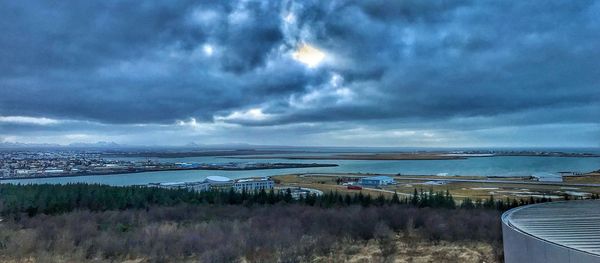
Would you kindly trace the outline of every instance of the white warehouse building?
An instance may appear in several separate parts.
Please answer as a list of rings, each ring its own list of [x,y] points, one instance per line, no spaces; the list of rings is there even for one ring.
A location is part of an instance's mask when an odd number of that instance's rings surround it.
[[[374,187],[378,186],[394,184],[395,182],[393,178],[388,176],[376,176],[372,177],[366,177],[359,179],[359,184],[363,186],[370,186]]]

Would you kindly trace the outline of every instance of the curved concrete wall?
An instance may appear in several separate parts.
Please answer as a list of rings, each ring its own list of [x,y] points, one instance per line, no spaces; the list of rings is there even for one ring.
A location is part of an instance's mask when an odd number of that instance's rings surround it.
[[[581,251],[553,243],[547,241],[526,233],[519,229],[511,225],[508,219],[509,215],[513,212],[524,207],[519,207],[505,212],[502,216],[503,244],[504,244],[504,258],[506,263],[583,263],[600,262],[600,256]]]

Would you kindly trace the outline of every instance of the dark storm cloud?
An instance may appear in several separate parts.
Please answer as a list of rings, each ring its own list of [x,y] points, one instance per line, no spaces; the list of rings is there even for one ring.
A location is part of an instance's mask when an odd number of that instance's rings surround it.
[[[435,1],[427,2],[415,0],[399,1],[372,0],[374,1],[359,1],[359,5],[367,15],[374,19],[378,19],[385,20],[389,22],[395,22],[392,20],[398,20],[412,22],[424,21],[429,22],[443,21],[448,13],[459,7],[464,6],[468,4],[472,4],[471,1],[460,0],[444,1]]]
[[[266,126],[299,123],[346,122],[367,122],[384,127],[387,123],[420,122],[424,125],[464,118],[486,118],[486,126],[537,123],[565,123],[559,116],[569,116],[571,122],[597,123],[599,113],[588,110],[598,108],[600,77],[600,4],[593,1],[530,1],[508,2],[460,1],[302,1],[285,3],[280,1],[169,1],[161,2],[115,1],[79,1],[39,2],[5,1],[0,4],[0,116],[27,116],[115,124],[173,123],[191,118],[207,122],[218,120],[252,126]],[[317,68],[310,69],[292,59],[290,54],[302,43],[308,43],[324,51],[328,60]],[[253,118],[243,112],[258,108],[266,115]],[[5,131],[15,132],[25,126],[4,125]],[[67,129],[73,122],[65,122],[63,128],[45,126],[41,129]],[[284,18],[291,13],[295,20],[286,24]],[[333,76],[341,77],[340,84],[331,84]]]
[[[290,61],[276,62],[281,69],[265,69],[251,73],[247,72],[263,65],[269,52],[281,39],[277,21],[278,9],[272,4],[259,6],[258,2],[239,6],[235,3],[219,5],[194,1],[167,2],[160,4],[116,1],[88,2],[35,3],[4,2],[2,8],[0,50],[3,59],[0,63],[0,78],[3,94],[0,98],[0,115],[35,116],[84,120],[88,119],[110,123],[172,122],[176,119],[192,116],[203,119],[211,119],[214,112],[260,102],[289,91],[299,91],[314,79],[305,76],[304,69],[297,65],[287,65]],[[198,55],[204,44],[214,45],[217,53],[213,58]],[[215,16],[206,20],[203,12],[210,12]],[[274,74],[286,74],[279,77]]]
[[[267,124],[306,121],[405,118],[443,119],[476,116],[492,116],[543,109],[577,108],[583,105],[597,105],[600,98],[598,87],[600,80],[600,53],[596,52],[600,42],[599,18],[600,8],[597,3],[584,1],[575,3],[562,1],[493,4],[460,2],[455,4],[424,6],[423,2],[416,3],[411,9],[405,9],[408,2],[382,4],[373,9],[371,1],[362,6],[341,5],[331,10],[325,7],[303,21],[305,26],[315,29],[315,42],[350,61],[337,67],[337,71],[349,81],[360,102],[341,105],[324,104],[298,111],[291,109],[288,115]],[[581,110],[578,119],[590,120],[589,116],[599,117],[600,113]],[[563,121],[550,116],[543,119],[549,122]],[[367,95],[365,90],[377,90]]]
[[[229,15],[232,22],[222,29],[224,33],[218,33],[219,37],[219,44],[223,45],[228,50],[223,59],[223,65],[225,70],[230,70],[239,73],[245,72],[263,64],[269,52],[284,39],[280,28],[280,20],[278,19],[279,9],[277,2],[251,2],[239,8],[242,10],[235,10]]]

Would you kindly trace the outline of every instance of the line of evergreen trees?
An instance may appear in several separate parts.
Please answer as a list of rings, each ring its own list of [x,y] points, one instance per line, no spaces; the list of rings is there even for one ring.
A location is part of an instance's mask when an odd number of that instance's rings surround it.
[[[290,190],[284,191],[263,190],[258,192],[217,191],[196,192],[180,189],[168,189],[140,186],[127,186],[121,187],[93,184],[76,184],[56,185],[50,184],[22,185],[0,184],[0,215],[6,216],[11,215],[17,216],[24,213],[31,216],[41,213],[50,215],[85,209],[93,211],[136,209],[143,209],[152,206],[171,206],[181,204],[245,205],[260,205],[282,203],[296,203],[310,206],[329,207],[334,207],[355,205],[370,206],[399,205],[453,209],[457,208],[470,209],[496,209],[502,211],[518,206],[535,203],[552,201],[548,198],[540,198],[495,200],[492,196],[485,200],[473,200],[466,198],[459,205],[448,191],[444,192],[425,191],[414,189],[413,195],[401,198],[395,193],[392,198],[385,198],[382,194],[376,197],[360,192],[356,194],[343,194],[336,192],[325,193],[319,196],[310,194],[294,199]]]

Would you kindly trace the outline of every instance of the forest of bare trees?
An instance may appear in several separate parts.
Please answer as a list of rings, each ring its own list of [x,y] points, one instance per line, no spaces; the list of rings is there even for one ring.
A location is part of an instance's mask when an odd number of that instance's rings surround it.
[[[380,241],[382,251],[391,255],[394,251],[392,240],[397,233],[413,234],[415,240],[424,239],[430,241],[477,241],[494,244],[500,257],[501,230],[498,210],[480,210],[428,208],[418,208],[402,205],[392,206],[366,207],[358,205],[334,208],[324,208],[293,204],[280,204],[250,207],[235,205],[193,205],[185,204],[172,207],[154,207],[116,211],[92,212],[88,210],[76,211],[51,216],[42,214],[31,217],[23,217],[17,221],[8,219],[0,224],[0,251],[3,259],[15,259],[32,257],[37,259],[66,257],[76,261],[105,260],[147,259],[152,262],[159,262],[179,260],[199,260],[203,262],[234,262],[243,258],[251,262],[290,262],[309,261],[314,257],[329,253],[343,241],[364,241],[375,239]]]
[[[20,186],[0,185],[0,210],[2,217],[0,224],[0,261],[34,258],[39,262],[65,261],[106,261],[139,260],[144,262],[187,261],[216,262],[303,262],[338,253],[351,253],[341,250],[348,244],[359,244],[373,241],[377,244],[381,260],[393,257],[397,249],[396,243],[399,237],[409,244],[423,242],[434,244],[441,242],[466,242],[487,244],[493,247],[492,258],[499,261],[502,257],[499,201],[492,200],[469,202],[468,206],[456,205],[450,194],[418,191],[410,198],[400,199],[396,196],[390,200],[361,194],[352,196],[329,193],[322,196],[309,196],[300,200],[292,200],[287,192],[264,192],[253,193],[215,192],[202,193],[141,187],[115,187],[78,184],[61,186],[51,185]]]

